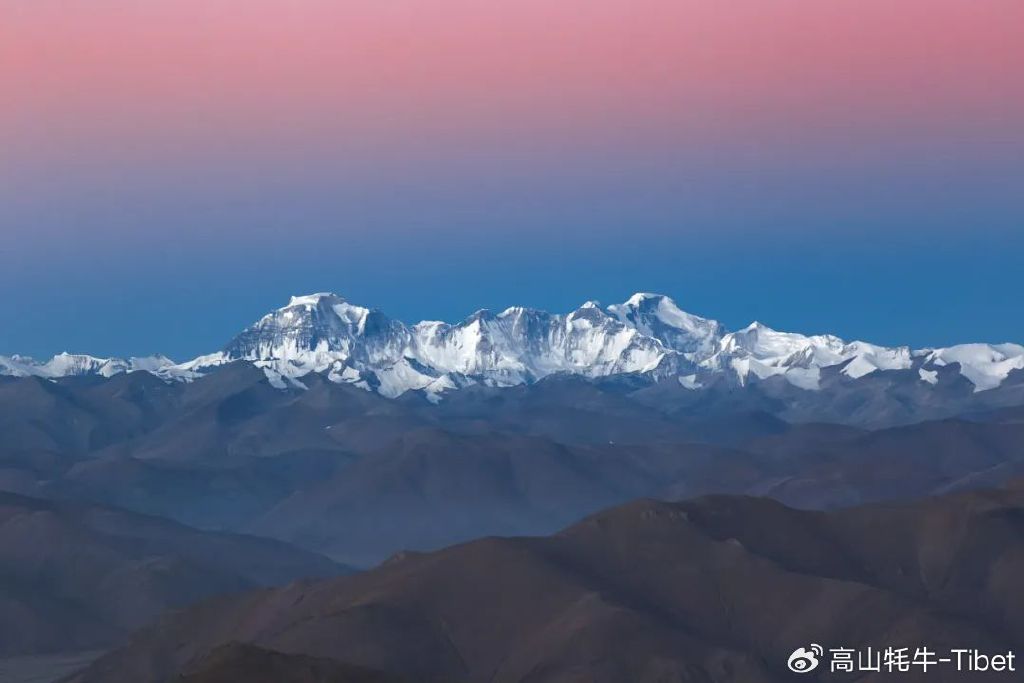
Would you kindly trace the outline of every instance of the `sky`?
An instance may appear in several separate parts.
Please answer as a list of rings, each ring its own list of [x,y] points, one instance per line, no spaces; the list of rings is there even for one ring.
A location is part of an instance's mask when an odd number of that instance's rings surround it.
[[[477,309],[526,305],[568,312],[587,299],[620,302],[636,291],[666,292],[685,309],[737,328],[757,319],[776,328],[921,347],[968,341],[1024,341],[1024,40],[1024,4],[1017,0],[519,0],[513,3],[472,0],[32,0],[0,0],[0,353],[45,356],[64,350],[102,355],[166,354],[181,359],[219,348],[241,328],[298,293],[333,291],[407,321],[462,318]]]

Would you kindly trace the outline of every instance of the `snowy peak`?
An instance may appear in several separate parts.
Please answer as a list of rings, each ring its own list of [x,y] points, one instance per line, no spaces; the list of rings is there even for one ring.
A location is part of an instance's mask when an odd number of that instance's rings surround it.
[[[565,316],[522,307],[509,308],[496,315],[481,310],[457,325],[423,324],[415,326],[416,346],[409,351],[418,359],[441,372],[456,373],[480,381],[501,385],[531,382],[557,372],[597,376],[619,372],[639,371],[658,362],[666,353],[654,340],[644,339],[596,306],[587,304]]]
[[[421,389],[438,379],[437,375],[424,372],[407,357],[414,333],[402,323],[391,319],[379,311],[351,304],[338,294],[318,293],[291,297],[289,304],[268,314],[234,338],[221,352],[225,361],[246,360],[263,367],[272,384],[281,388],[302,388],[300,377],[312,372],[325,373],[333,381],[352,383],[388,396],[396,396],[410,389]],[[221,361],[212,356],[211,365]]]
[[[692,360],[711,354],[725,330],[720,323],[685,312],[668,296],[649,293],[636,293],[624,303],[608,306],[608,313],[640,333],[658,340],[668,348],[682,353]]]
[[[975,385],[977,391],[982,391],[1000,386],[1013,370],[1024,370],[1024,346],[1013,344],[979,344],[975,343],[958,345],[946,348],[917,351],[914,355],[922,358],[924,366],[928,368],[943,367],[954,364],[959,364],[961,373]]]
[[[265,368],[272,380],[297,379],[309,372],[328,372],[331,378],[365,385],[392,396],[411,389],[444,390],[472,383],[507,386],[533,382],[555,373],[570,373],[593,377],[625,373],[646,373],[684,365],[679,353],[601,308],[596,302],[589,302],[565,316],[523,307],[510,307],[497,314],[481,309],[459,323],[424,322],[409,326],[388,318],[378,311],[351,305],[338,295],[323,293],[292,298],[288,305],[265,316],[232,340],[223,351],[225,359],[251,361]]]
[[[374,311],[360,306],[352,305],[339,295],[331,293],[319,293],[305,296],[292,296],[288,305],[264,317],[256,325],[276,323],[283,327],[301,327],[310,323],[321,329],[337,328],[339,325],[355,331],[359,334],[365,333],[366,322]]]
[[[0,357],[0,375],[21,377],[34,376],[50,379],[73,376],[94,376],[110,377],[124,373],[143,371],[158,375],[172,374],[175,365],[173,361],[161,355],[138,358],[134,357],[128,359],[112,358],[100,358],[87,355],[63,352],[43,362],[24,356]]]
[[[954,365],[980,392],[998,387],[1015,371],[1024,371],[1024,346],[1013,344],[968,344],[941,349],[911,350],[907,347],[888,347],[826,335],[808,335],[779,331],[758,322],[730,333],[719,322],[683,311],[668,295],[642,292],[607,307],[590,300],[565,315],[515,305],[496,313],[482,308],[457,324],[429,320],[409,326],[373,308],[360,307],[331,292],[290,297],[288,304],[263,316],[217,352],[178,365],[163,356],[123,359],[61,354],[44,363],[20,356],[0,357],[0,375],[56,378],[74,375],[111,375],[144,370],[169,380],[190,381],[229,362],[250,362],[264,369],[270,382],[281,388],[303,388],[302,377],[315,371],[335,382],[348,383],[392,397],[417,389],[436,401],[443,393],[473,384],[508,386],[531,383],[560,372],[594,378],[616,375],[637,375],[650,382],[670,378],[693,390],[710,384],[711,375],[744,385],[756,379],[779,378],[801,389],[818,390],[825,369],[832,369],[828,376],[854,381],[877,372],[912,370],[923,385],[941,385],[950,372],[938,369]]]
[[[318,306],[323,301],[330,303],[344,303],[344,299],[333,293],[325,292],[307,295],[291,296],[289,303],[285,308],[289,308],[299,306]]]
[[[72,376],[81,376],[93,374],[108,377],[131,370],[131,363],[120,359],[112,358],[100,358],[84,355],[70,354],[65,352],[55,356],[49,361],[41,365],[42,375],[51,377]]]
[[[223,349],[227,357],[234,360],[277,361],[296,363],[312,371],[323,370],[339,358],[361,353],[370,353],[375,345],[387,345],[395,341],[402,343],[409,334],[404,325],[389,319],[378,311],[350,304],[342,297],[328,292],[312,295],[291,297],[289,304],[265,316],[241,333]]]
[[[806,336],[801,334],[782,332],[777,331],[758,322],[754,322],[744,329],[724,335],[720,343],[721,352],[737,356],[752,357],[778,365],[830,365],[842,362],[842,353],[845,343],[839,338],[829,335]]]
[[[821,368],[843,365],[842,374],[855,379],[879,370],[908,370],[912,364],[910,348],[904,347],[885,347],[859,341],[847,342],[833,335],[806,335],[777,331],[756,321],[744,329],[724,335],[720,343],[718,353],[706,361],[705,366],[714,368],[733,367],[743,381],[751,372],[761,378],[781,374],[801,388],[817,388]]]

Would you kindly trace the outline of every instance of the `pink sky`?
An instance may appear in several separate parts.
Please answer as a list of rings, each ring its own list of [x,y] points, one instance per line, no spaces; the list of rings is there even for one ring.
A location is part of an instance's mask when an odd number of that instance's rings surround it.
[[[947,326],[975,321],[970,338],[1016,339],[1005,312],[1016,310],[1024,229],[1024,0],[67,0],[0,0],[0,290],[35,293],[11,298],[10,324],[0,331],[0,354],[44,348],[57,339],[92,352],[173,351],[146,339],[201,312],[211,329],[235,332],[222,318],[230,288],[249,298],[253,315],[294,292],[332,288],[410,319],[458,316],[481,304],[529,303],[558,310],[589,297],[619,299],[638,289],[665,290],[738,324],[757,316],[807,331],[842,331],[895,343],[963,340]],[[121,303],[134,296],[158,318],[137,326],[137,344],[121,339],[123,310],[78,306],[79,296]],[[852,296],[895,304],[926,300],[940,307],[831,306]],[[181,353],[208,351],[197,327]]]
[[[811,144],[838,128],[897,137],[909,130],[938,135],[979,127],[1006,128],[1024,113],[1024,4],[1016,0],[700,0],[587,0],[488,2],[477,0],[395,0],[386,2],[193,0],[139,2],[123,0],[36,0],[0,7],[0,61],[5,103],[0,120],[0,135],[23,150],[57,154],[119,144],[168,155],[225,144],[295,146],[317,133],[385,140],[401,147],[497,135],[588,136],[614,131],[686,140],[757,136],[773,130]]]

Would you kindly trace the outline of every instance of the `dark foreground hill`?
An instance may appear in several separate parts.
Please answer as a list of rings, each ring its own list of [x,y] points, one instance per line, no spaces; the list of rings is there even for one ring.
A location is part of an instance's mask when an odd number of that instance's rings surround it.
[[[336,575],[345,569],[321,556],[268,539],[199,531],[170,521],[100,506],[41,500],[0,492],[0,655],[97,649],[120,643],[128,633],[165,610],[218,594],[283,583],[302,577]]]
[[[441,678],[469,683],[656,682],[768,683],[794,680],[785,663],[795,648],[819,642],[826,648],[978,648],[990,654],[1024,646],[1024,493],[1020,488],[953,494],[905,504],[882,504],[831,512],[798,511],[764,498],[717,496],[676,503],[640,501],[597,514],[548,538],[488,538],[427,554],[401,554],[371,572],[216,599],[168,616],[135,635],[128,646],[104,657],[74,679],[75,683],[156,682],[181,680],[199,661],[223,659],[217,650],[235,641],[300,657],[274,659],[283,681],[332,680],[295,678],[290,667],[309,667],[308,658],[337,661],[421,680]],[[924,676],[916,667],[911,673],[841,677],[815,671],[799,680],[915,681],[942,682],[1019,680],[1020,672],[972,674],[934,667]],[[235,653],[239,673],[267,653]]]
[[[181,683],[413,683],[410,679],[329,659],[282,653],[239,643],[230,643],[208,653],[187,667],[185,673],[177,680]]]

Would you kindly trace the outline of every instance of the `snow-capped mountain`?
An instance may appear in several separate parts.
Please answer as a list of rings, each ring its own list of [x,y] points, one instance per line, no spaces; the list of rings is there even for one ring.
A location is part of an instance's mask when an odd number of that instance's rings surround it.
[[[99,358],[91,356],[64,352],[55,356],[46,362],[40,362],[24,356],[0,357],[0,375],[17,376],[37,376],[47,378],[94,375],[109,377],[126,372],[147,371],[157,375],[175,375],[176,364],[167,357],[160,355],[138,358],[121,359],[117,358]]]
[[[911,350],[907,347],[884,347],[859,341],[849,343],[832,335],[816,335],[810,336],[776,331],[758,322],[754,322],[744,329],[723,335],[719,340],[716,352],[704,361],[705,368],[720,369],[732,368],[741,382],[753,375],[762,379],[775,375],[783,375],[794,385],[808,389],[817,389],[821,368],[843,365],[842,374],[852,378],[858,378],[879,370],[905,370],[912,366]]]
[[[301,388],[303,375],[320,372],[332,381],[348,383],[392,397],[417,389],[436,401],[444,393],[473,383],[500,387],[533,383],[552,374],[565,373],[594,378],[633,374],[651,381],[675,378],[684,386],[694,390],[723,377],[739,386],[776,377],[804,390],[818,390],[823,372],[831,368],[851,382],[877,372],[914,371],[923,384],[937,385],[941,369],[955,364],[978,392],[999,387],[1014,370],[1024,370],[1024,346],[1013,344],[970,344],[938,349],[912,350],[908,347],[886,347],[859,341],[848,342],[831,335],[806,335],[777,331],[756,322],[741,330],[729,332],[719,322],[685,312],[668,296],[639,292],[623,303],[605,307],[592,301],[565,315],[516,306],[497,313],[481,309],[458,324],[430,321],[408,325],[377,310],[355,305],[333,293],[292,297],[288,305],[270,313],[239,334],[220,351],[179,364],[161,356],[125,360],[64,354],[42,363],[20,356],[0,357],[0,375],[56,377],[89,374],[109,376],[124,372],[147,371],[170,380],[190,380],[229,362],[251,362],[264,369],[274,386]]]
[[[327,372],[333,381],[354,383],[393,397],[412,389],[421,389],[432,395],[470,383],[507,386],[533,382],[555,373],[569,373],[592,377],[631,373],[665,374],[694,364],[678,352],[590,301],[566,316],[516,306],[496,314],[483,309],[455,325],[427,320],[410,327],[377,311],[356,306],[333,294],[293,297],[288,306],[267,315],[228,344],[223,353],[226,360],[248,360],[267,368],[275,382],[285,384],[311,372]],[[677,330],[673,337],[691,347],[705,340],[684,340],[684,331]]]
[[[1013,370],[1024,370],[1024,346],[1013,344],[983,344],[973,343],[938,349],[928,349],[915,352],[915,356],[923,359],[923,367],[928,368],[943,367],[953,364],[959,364],[961,373],[974,384],[978,391],[995,388],[1001,385]]]
[[[624,303],[607,306],[607,312],[629,327],[646,336],[655,338],[665,346],[681,353],[692,361],[698,361],[714,354],[725,332],[724,327],[717,321],[699,317],[683,311],[667,296],[648,293],[636,293]]]

